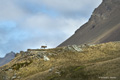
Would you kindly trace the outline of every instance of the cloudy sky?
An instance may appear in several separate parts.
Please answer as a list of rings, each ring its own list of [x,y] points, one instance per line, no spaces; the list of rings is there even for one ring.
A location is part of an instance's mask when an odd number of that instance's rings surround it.
[[[0,0],[0,57],[2,57],[7,53],[11,51],[18,52],[22,50],[25,50],[29,48],[35,48],[33,49],[40,48],[41,45],[46,45],[50,48],[54,48],[55,47],[72,35],[76,29],[77,29],[83,24],[88,21],[89,18],[93,11],[102,1],[103,0]]]

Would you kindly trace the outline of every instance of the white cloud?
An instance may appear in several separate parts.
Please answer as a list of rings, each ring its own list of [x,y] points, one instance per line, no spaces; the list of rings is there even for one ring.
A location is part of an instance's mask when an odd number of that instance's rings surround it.
[[[51,16],[45,15],[39,14],[41,15],[36,15],[28,18],[21,23],[23,25],[21,25],[25,30],[25,28],[30,30],[31,28],[32,32],[35,32],[35,34],[37,30],[35,29],[37,29],[42,32],[40,33],[44,35],[45,34],[49,34],[53,32],[53,34],[57,36],[56,33],[60,33],[60,32],[68,35],[69,36],[73,34],[75,30],[79,28],[80,26],[80,25],[84,24],[87,20],[86,18],[80,18],[82,19],[75,18],[77,19],[69,18],[61,17],[53,18],[49,17]]]

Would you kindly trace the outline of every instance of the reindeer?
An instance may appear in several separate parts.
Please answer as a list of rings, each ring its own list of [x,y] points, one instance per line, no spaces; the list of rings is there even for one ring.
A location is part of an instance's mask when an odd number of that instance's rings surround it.
[[[43,49],[47,48],[47,46],[41,46],[41,49]]]

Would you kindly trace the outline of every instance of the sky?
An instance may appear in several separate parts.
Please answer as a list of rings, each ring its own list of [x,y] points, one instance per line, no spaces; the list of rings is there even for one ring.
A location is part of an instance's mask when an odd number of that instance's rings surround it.
[[[71,36],[79,27],[88,21],[94,9],[98,7],[102,1],[103,0],[0,0],[0,57],[6,56],[5,55],[5,54],[10,52],[13,51],[15,52],[24,51],[28,49],[38,49],[43,45],[49,46],[47,47],[49,48],[54,48]]]

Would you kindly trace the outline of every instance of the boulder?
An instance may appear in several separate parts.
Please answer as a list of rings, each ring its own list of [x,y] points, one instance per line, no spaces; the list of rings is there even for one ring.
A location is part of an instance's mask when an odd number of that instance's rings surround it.
[[[80,52],[83,51],[81,47],[82,46],[72,45],[68,45],[65,49],[67,50]]]
[[[43,59],[44,57],[44,61],[49,61],[50,59],[46,56],[44,55]]]

